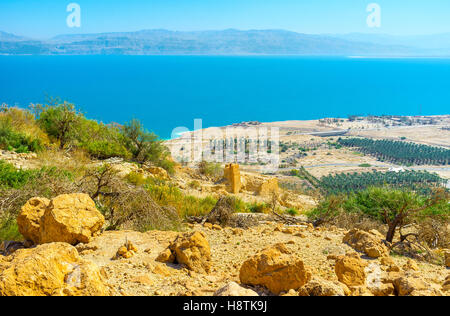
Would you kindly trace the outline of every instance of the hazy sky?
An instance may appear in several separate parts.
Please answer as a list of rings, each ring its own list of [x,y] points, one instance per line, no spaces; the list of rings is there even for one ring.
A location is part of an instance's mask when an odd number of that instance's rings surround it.
[[[425,34],[450,32],[450,0],[307,0],[135,0],[0,0],[0,30],[20,35],[41,38],[47,38],[58,34],[124,31],[159,28],[174,30],[199,30],[232,28],[243,29],[284,29],[306,33],[348,33],[353,32],[399,34]],[[366,7],[371,2],[379,3],[382,10],[381,28],[369,28],[366,23],[367,16]],[[71,1],[81,5],[81,28],[69,28],[66,24],[67,13],[66,8]]]

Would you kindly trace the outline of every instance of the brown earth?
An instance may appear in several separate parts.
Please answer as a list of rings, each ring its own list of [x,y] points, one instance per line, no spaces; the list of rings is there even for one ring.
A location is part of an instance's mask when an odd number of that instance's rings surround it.
[[[189,231],[199,231],[204,233],[211,249],[211,271],[207,274],[193,272],[177,264],[166,264],[155,261],[157,257],[175,240],[179,233],[155,231],[144,233],[125,231],[106,232],[88,244],[82,244],[77,247],[82,258],[93,262],[103,269],[107,277],[106,281],[115,291],[116,295],[212,295],[219,289],[232,281],[240,283],[239,273],[242,265],[247,259],[268,246],[280,243],[284,244],[290,252],[298,256],[315,277],[334,282],[339,281],[335,272],[335,258],[355,251],[342,241],[347,231],[341,229],[321,230],[314,230],[298,227],[287,227],[271,221],[252,228],[244,230],[229,228],[218,230],[197,225],[190,225]],[[444,267],[417,261],[421,278],[434,288],[440,288],[448,273]],[[127,241],[132,242],[138,250],[136,254],[128,259],[112,260],[117,250]],[[405,257],[390,257],[397,266],[402,267],[409,261]],[[362,258],[368,264],[375,264],[381,267],[381,259]],[[252,288],[261,295],[271,295],[268,291],[260,286]]]

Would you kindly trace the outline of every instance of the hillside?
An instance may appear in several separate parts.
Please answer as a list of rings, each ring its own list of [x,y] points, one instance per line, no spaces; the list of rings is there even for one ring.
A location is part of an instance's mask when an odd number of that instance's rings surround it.
[[[439,175],[412,171],[367,173],[368,165],[378,159],[343,147],[332,137],[320,137],[306,133],[342,127],[367,127],[397,122],[397,117],[380,117],[263,123],[245,122],[235,125],[273,125],[282,127],[279,153],[283,160],[277,173],[265,174],[265,163],[218,163],[205,161],[182,163],[175,162],[168,151],[169,142],[163,142],[135,119],[123,125],[101,123],[87,118],[70,103],[53,98],[48,104],[35,106],[28,110],[3,105],[0,112],[0,296],[34,295],[57,296],[126,296],[130,295],[183,296],[217,295],[226,296],[448,296],[450,292],[448,270],[450,266],[449,193]],[[332,168],[322,175],[310,164],[331,161],[337,157],[344,162],[361,163],[358,177]],[[447,121],[449,116],[435,117],[403,117],[400,121],[408,126],[433,121],[432,129]],[[440,158],[434,161],[444,168],[448,162]],[[296,154],[296,162],[288,160]],[[435,153],[423,149],[424,154]]]
[[[449,50],[431,51],[418,47],[392,43],[380,44],[365,38],[361,40],[357,38],[343,38],[332,35],[318,35],[304,34],[281,30],[255,30],[243,31],[232,29],[220,31],[206,31],[182,32],[163,30],[146,30],[135,32],[124,32],[93,34],[61,35],[45,41],[32,40],[9,35],[0,36],[0,54],[75,55],[109,55],[113,54],[128,55],[285,55],[348,56],[352,55],[365,56],[411,56],[448,55]]]

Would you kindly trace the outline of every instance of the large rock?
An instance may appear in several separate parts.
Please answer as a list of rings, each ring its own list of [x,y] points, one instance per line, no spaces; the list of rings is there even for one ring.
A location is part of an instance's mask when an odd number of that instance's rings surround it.
[[[426,283],[425,283],[423,279],[417,275],[409,274],[403,274],[393,281],[396,294],[399,296],[411,296],[420,295],[421,292],[426,291],[430,286]]]
[[[337,258],[335,266],[335,272],[337,276],[339,281],[350,287],[353,286],[360,286],[365,284],[366,276],[365,269],[367,265],[363,260],[361,260],[357,254],[349,254],[345,256],[341,256]]]
[[[35,198],[28,201],[23,208],[17,219],[19,230],[25,238],[31,240],[36,244],[40,244],[54,242],[65,242],[74,245],[78,243],[88,243],[92,237],[98,235],[104,223],[104,216],[96,209],[94,201],[87,194],[65,194],[57,197],[50,201],[45,199]]]
[[[256,285],[260,285],[264,286],[275,294],[288,291],[291,289],[298,289],[307,283],[311,279],[311,274],[305,267],[303,261],[298,258],[283,244],[277,244],[261,251],[244,262],[240,270],[240,280],[242,284]]]
[[[17,218],[17,222],[19,231],[26,240],[30,240],[36,243],[39,243],[40,237],[40,225],[41,219],[44,214],[50,203],[50,200],[43,198],[32,198],[23,206],[20,213]]]
[[[300,288],[299,293],[300,296],[345,296],[344,287],[337,282],[328,281],[316,276],[304,286]]]
[[[158,256],[157,261],[164,262],[171,262],[185,265],[190,270],[201,273],[209,273],[211,268],[211,253],[209,244],[202,232],[191,232],[178,236],[176,240],[170,244],[168,253],[167,249]]]
[[[214,296],[228,296],[232,297],[237,296],[260,296],[255,291],[248,289],[245,288],[241,286],[235,282],[231,282],[226,285],[218,290],[214,293]]]
[[[235,194],[240,192],[242,186],[239,168],[239,164],[228,164],[225,166],[224,173],[224,177],[227,181],[229,193],[230,192]]]
[[[111,294],[109,287],[105,283],[103,277],[99,268],[94,264],[80,258],[76,249],[72,246],[66,243],[51,243],[28,249],[19,249],[12,255],[4,258],[2,263],[0,260],[0,296],[102,296]]]
[[[368,256],[372,258],[384,257],[389,255],[389,251],[383,242],[383,236],[378,231],[374,230],[368,232],[361,230],[357,229],[353,229],[345,235],[343,239],[343,242],[348,244],[356,250],[363,252]]]

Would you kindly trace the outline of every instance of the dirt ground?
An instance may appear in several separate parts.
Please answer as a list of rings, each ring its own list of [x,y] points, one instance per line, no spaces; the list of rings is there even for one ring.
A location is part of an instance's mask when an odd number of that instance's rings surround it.
[[[297,256],[301,258],[314,275],[333,281],[337,280],[334,270],[334,260],[330,259],[333,255],[342,255],[353,249],[341,241],[347,231],[341,229],[321,230],[311,230],[301,227],[288,227],[272,222],[267,222],[247,230],[240,230],[238,234],[231,227],[216,231],[196,224],[187,229],[204,232],[211,248],[212,262],[212,272],[206,275],[193,272],[174,264],[165,264],[154,261],[159,253],[163,251],[176,236],[177,232],[166,232],[154,231],[143,233],[128,231],[106,232],[88,244],[77,246],[81,256],[96,263],[102,268],[107,277],[107,281],[118,295],[212,295],[218,289],[231,281],[239,282],[239,271],[243,262],[258,251],[277,243],[284,243]],[[447,274],[445,267],[419,262],[420,272],[424,280],[439,289]],[[127,241],[131,241],[138,249],[138,253],[133,257],[129,259],[112,260],[118,248]],[[403,257],[392,257],[398,266],[404,265],[408,259]],[[254,288],[260,295],[268,295],[266,290]],[[372,259],[364,258],[372,263],[379,263],[379,259]],[[286,228],[292,232],[285,233]]]

